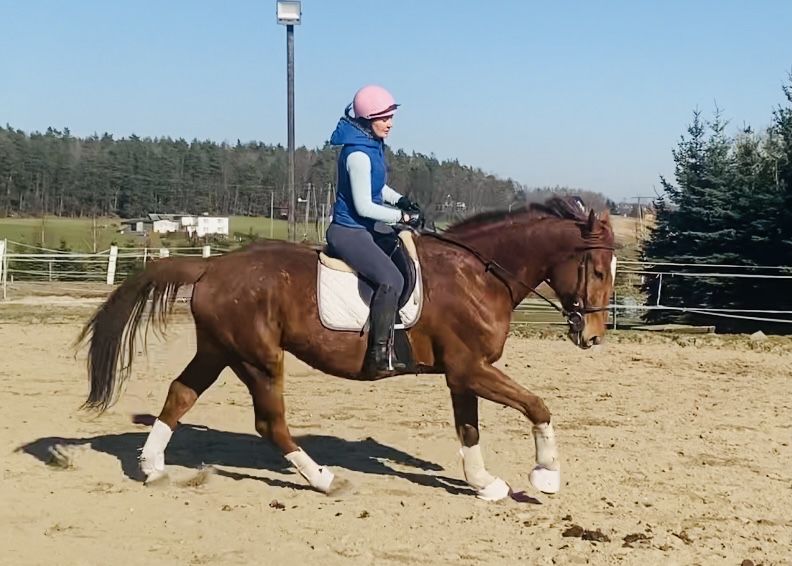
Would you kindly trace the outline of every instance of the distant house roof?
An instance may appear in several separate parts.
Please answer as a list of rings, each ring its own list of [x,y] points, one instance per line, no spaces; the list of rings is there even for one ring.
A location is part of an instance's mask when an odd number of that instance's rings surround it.
[[[176,222],[183,217],[205,217],[205,215],[188,214],[180,213],[148,213],[145,217],[124,219],[119,222],[122,224],[135,224],[139,222],[150,223],[163,220]],[[219,218],[227,218],[227,216],[219,216]]]
[[[141,222],[145,222],[149,223],[162,220],[175,221],[185,216],[193,216],[186,214],[178,214],[148,213],[145,217],[126,219],[121,220],[121,224],[127,224]]]

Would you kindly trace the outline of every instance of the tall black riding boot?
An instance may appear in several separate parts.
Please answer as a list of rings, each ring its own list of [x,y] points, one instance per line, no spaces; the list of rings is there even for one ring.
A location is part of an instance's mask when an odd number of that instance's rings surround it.
[[[363,374],[370,378],[382,377],[404,371],[407,365],[395,359],[392,344],[393,329],[398,305],[398,297],[390,286],[382,285],[378,289],[372,299],[370,313],[369,341],[363,368]]]

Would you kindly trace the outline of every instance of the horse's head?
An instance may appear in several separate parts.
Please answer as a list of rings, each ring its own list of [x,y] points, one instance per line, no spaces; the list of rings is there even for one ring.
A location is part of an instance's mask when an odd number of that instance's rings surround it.
[[[544,279],[554,291],[562,305],[560,309],[566,317],[570,327],[569,336],[582,349],[601,343],[605,333],[609,303],[615,275],[614,236],[607,211],[599,215],[588,209],[578,197],[553,196],[543,204],[535,203],[506,212],[500,211],[482,213],[455,224],[446,230],[447,237],[440,238],[469,250],[505,284],[513,302],[519,302],[528,292],[537,292],[535,286]],[[515,293],[519,290],[526,294]]]
[[[598,344],[603,340],[606,329],[608,308],[614,284],[616,261],[614,249],[614,238],[607,210],[598,216],[592,209],[585,221],[575,222],[580,232],[573,235],[574,241],[565,251],[563,256],[549,268],[547,280],[560,301],[569,325],[569,337],[578,346],[585,349]]]

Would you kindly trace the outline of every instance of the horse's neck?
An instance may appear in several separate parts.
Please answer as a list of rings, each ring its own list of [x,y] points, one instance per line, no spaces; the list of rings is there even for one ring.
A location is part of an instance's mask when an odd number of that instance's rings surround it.
[[[494,261],[507,270],[522,283],[536,288],[546,277],[555,259],[574,249],[574,244],[570,242],[569,234],[562,229],[561,222],[550,219],[544,219],[530,224],[518,223],[503,226],[496,230],[489,230],[455,237],[478,251],[485,259]],[[520,296],[514,296],[521,301],[529,291],[524,288],[514,288],[515,292],[519,291]]]

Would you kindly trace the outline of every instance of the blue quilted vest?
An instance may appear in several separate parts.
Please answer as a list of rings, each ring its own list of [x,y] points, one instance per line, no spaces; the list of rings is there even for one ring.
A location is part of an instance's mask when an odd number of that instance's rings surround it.
[[[345,166],[348,155],[356,151],[362,151],[368,156],[371,162],[371,196],[373,203],[382,204],[382,189],[386,183],[387,177],[387,168],[384,155],[384,145],[382,141],[375,138],[348,119],[344,117],[339,122],[330,139],[330,144],[343,146],[337,161],[337,184],[336,199],[333,209],[333,222],[342,226],[354,228],[362,228],[372,231],[376,221],[359,215],[355,209],[349,176]]]

